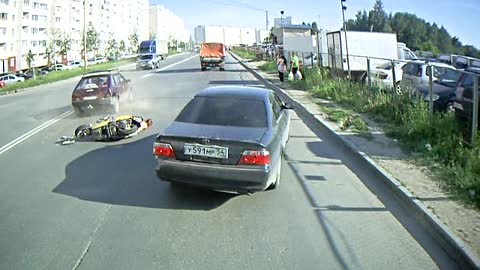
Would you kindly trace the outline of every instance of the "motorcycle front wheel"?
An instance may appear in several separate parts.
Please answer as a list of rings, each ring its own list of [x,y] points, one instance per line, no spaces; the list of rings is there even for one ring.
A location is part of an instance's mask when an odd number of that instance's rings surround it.
[[[77,139],[83,138],[91,135],[91,126],[89,125],[82,125],[78,127],[77,127],[74,134]]]

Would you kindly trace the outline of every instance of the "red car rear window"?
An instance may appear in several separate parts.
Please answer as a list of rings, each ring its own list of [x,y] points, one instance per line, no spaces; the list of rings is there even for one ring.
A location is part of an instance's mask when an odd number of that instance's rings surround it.
[[[77,86],[76,89],[82,89],[101,88],[108,88],[109,76],[105,75],[106,76],[98,76],[83,78],[82,79]]]

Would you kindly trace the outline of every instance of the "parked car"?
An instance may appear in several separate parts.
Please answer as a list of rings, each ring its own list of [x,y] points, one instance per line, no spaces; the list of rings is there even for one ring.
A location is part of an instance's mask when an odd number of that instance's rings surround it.
[[[401,91],[412,92],[415,87],[419,85],[429,83],[430,70],[427,66],[433,66],[433,80],[437,79],[448,71],[451,70],[455,70],[455,67],[447,64],[435,62],[436,63],[415,60],[408,63],[402,67],[403,72],[402,79],[399,86],[396,90]]]
[[[123,75],[117,71],[111,70],[107,70],[105,71],[97,71],[85,74],[75,88],[72,94],[72,105],[75,111],[78,115],[98,109],[102,110],[106,109],[114,113],[118,113],[121,100],[132,100],[132,89],[129,79],[125,79]]]
[[[26,80],[22,77],[19,77],[13,74],[5,74],[1,76],[0,77],[0,81],[4,83],[6,86],[20,82],[22,82]]]
[[[156,138],[153,149],[158,165],[156,169],[157,176],[163,181],[176,182],[198,186],[220,191],[247,193],[278,187],[280,180],[281,166],[284,149],[288,139],[291,110],[273,91],[261,88],[230,86],[219,86],[205,89],[199,92],[183,109],[174,121],[161,133]]]
[[[407,62],[395,62],[394,64],[395,78],[396,82],[394,84],[393,80],[392,65],[391,61],[390,61],[371,69],[372,84],[381,88],[393,89],[392,88],[396,87],[398,92],[399,89],[400,81],[402,80],[403,72],[402,68]]]
[[[57,71],[66,70],[68,69],[66,65],[62,64],[54,64],[56,65],[52,65],[51,68],[52,71]]]
[[[96,63],[104,63],[108,62],[108,59],[102,56],[98,56],[97,58],[96,56]]]
[[[76,68],[80,68],[84,66],[84,61],[80,60],[75,60],[68,62],[68,63],[66,67],[66,69],[71,70]]]
[[[28,73],[30,72],[19,72],[15,73],[15,76],[24,78],[24,80],[28,80],[32,78],[33,78],[33,74],[32,72]]]
[[[39,70],[40,74],[45,75],[51,72],[52,70],[53,72],[52,68],[47,66],[48,67],[44,67],[40,69]]]
[[[473,114],[473,97],[474,93],[473,89],[474,83],[474,76],[480,76],[480,68],[475,67],[471,67],[464,70],[470,73],[462,73],[460,77],[459,82],[456,89],[456,94],[454,104],[455,111],[455,115],[458,119],[462,121],[466,121],[470,122],[472,118]],[[478,96],[480,88],[475,91]],[[480,118],[479,121],[480,124]]]
[[[456,87],[460,78],[461,74],[458,70],[451,70],[444,74],[439,79],[434,81],[432,89],[433,95],[433,100],[434,110],[444,112],[453,112],[454,110],[453,103],[454,105],[455,97]],[[421,84],[414,89],[414,95],[423,99],[429,103],[430,98],[429,91],[429,84]]]
[[[97,64],[97,62],[95,58],[89,58],[87,61],[88,65],[92,65]]]

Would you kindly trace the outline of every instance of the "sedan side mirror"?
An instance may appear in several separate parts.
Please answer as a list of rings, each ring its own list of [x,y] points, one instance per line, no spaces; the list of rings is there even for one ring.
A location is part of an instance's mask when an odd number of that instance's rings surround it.
[[[295,109],[292,107],[294,106],[289,105],[291,104],[285,103],[282,107],[282,109],[291,110]]]

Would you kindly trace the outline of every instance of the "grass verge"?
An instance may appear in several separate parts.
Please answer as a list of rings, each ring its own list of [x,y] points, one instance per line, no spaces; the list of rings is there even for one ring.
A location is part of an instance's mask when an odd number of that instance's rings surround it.
[[[339,124],[341,130],[343,131],[349,129],[353,132],[363,136],[367,136],[370,135],[369,130],[367,125],[360,116],[349,110],[341,108],[337,108],[327,107],[322,103],[322,110],[328,117],[328,119],[338,124]]]
[[[240,49],[232,49],[232,52],[239,56],[240,57],[245,60],[252,60],[256,59],[256,56],[254,52],[242,50]]]
[[[268,73],[277,73],[277,64],[273,61],[272,60],[268,60],[266,63],[261,66],[259,66],[259,69]]]
[[[76,68],[78,69],[71,70],[59,71],[51,72],[43,76],[38,76],[34,79],[27,80],[23,82],[13,84],[8,86],[4,88],[0,88],[0,91],[13,91],[26,88],[37,86],[60,81],[68,79],[82,75],[84,72],[83,68]],[[115,68],[123,65],[136,62],[134,57],[130,59],[123,59],[118,61],[112,62],[103,63],[92,65],[87,67],[87,71],[103,70]]]
[[[421,100],[413,100],[405,95],[391,95],[379,89],[372,89],[371,91],[361,84],[338,79],[332,79],[327,71],[319,69],[305,70],[305,80],[290,82],[293,87],[311,92],[314,97],[330,100],[346,109],[359,113],[367,113],[377,121],[385,123],[387,135],[398,139],[404,147],[419,154],[422,162],[432,168],[435,178],[442,182],[447,191],[461,199],[465,202],[480,208],[480,143],[473,146],[465,145],[464,140],[465,130],[452,114],[435,113],[430,117],[426,103]],[[344,113],[338,113],[329,117],[336,119],[344,117]],[[357,120],[353,120],[359,129],[363,129],[363,124]]]

